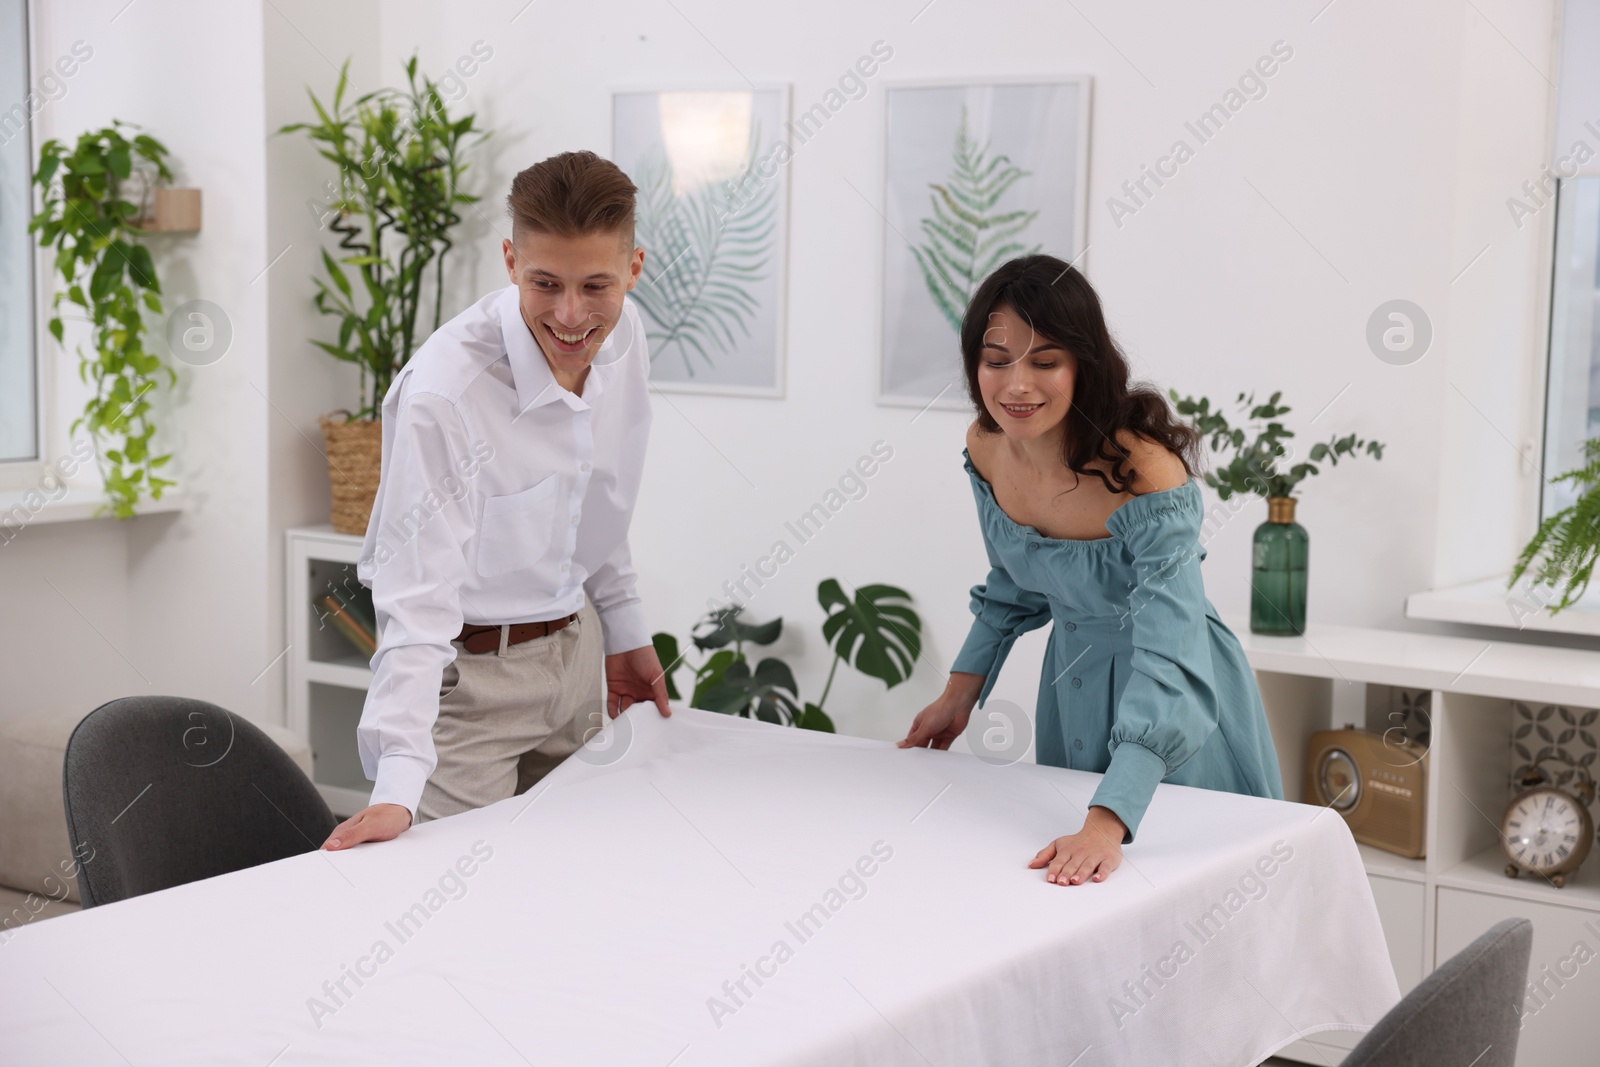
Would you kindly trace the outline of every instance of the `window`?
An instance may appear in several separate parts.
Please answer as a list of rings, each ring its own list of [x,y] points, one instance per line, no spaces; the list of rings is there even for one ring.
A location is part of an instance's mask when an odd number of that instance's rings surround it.
[[[1585,176],[1562,180],[1558,186],[1552,282],[1548,373],[1547,377],[1542,516],[1548,516],[1576,501],[1576,488],[1567,482],[1552,484],[1549,479],[1584,464],[1584,441],[1600,434],[1600,176]]]
[[[37,393],[35,342],[36,314],[33,292],[34,241],[26,229],[31,212],[32,112],[36,95],[30,97],[26,0],[0,0],[0,115],[0,463],[38,458]]]

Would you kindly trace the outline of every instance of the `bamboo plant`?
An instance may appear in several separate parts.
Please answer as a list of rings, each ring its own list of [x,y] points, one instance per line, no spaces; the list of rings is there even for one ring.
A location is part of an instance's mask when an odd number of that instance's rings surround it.
[[[433,330],[442,323],[445,259],[453,246],[451,233],[462,218],[456,209],[479,199],[460,188],[468,166],[463,157],[467,147],[487,135],[477,128],[475,114],[452,119],[434,80],[420,74],[415,54],[405,64],[406,88],[382,87],[349,100],[348,59],[342,68],[332,97],[326,105],[308,90],[318,121],[285,125],[278,133],[305,131],[321,155],[338,169],[333,191],[326,206],[330,229],[339,235],[339,257],[322,251],[323,277],[314,278],[316,309],[338,321],[337,339],[312,342],[335,358],[357,364],[361,371],[363,406],[352,417],[376,417],[390,383],[428,334],[419,332],[419,316],[430,305]]]

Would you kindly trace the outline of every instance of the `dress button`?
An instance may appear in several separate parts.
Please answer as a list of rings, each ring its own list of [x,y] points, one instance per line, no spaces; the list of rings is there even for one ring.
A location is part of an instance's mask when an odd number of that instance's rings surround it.
[[[1072,687],[1075,688],[1081,688],[1082,683],[1080,677],[1074,676],[1071,681]]]
[[[1081,739],[1075,739],[1073,743],[1075,749],[1081,750],[1083,746]]]
[[[1069,631],[1075,631],[1076,627],[1075,623],[1070,621],[1065,623],[1065,629]]]

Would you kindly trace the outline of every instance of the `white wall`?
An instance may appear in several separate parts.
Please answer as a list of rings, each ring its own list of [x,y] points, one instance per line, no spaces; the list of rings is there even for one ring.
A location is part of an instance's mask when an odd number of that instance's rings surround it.
[[[399,60],[417,47],[425,69],[438,74],[481,39],[494,49],[454,108],[475,109],[495,133],[471,179],[485,201],[464,227],[453,305],[504,282],[498,259],[505,186],[520,167],[578,146],[608,153],[611,88],[791,82],[796,109],[808,106],[879,38],[894,57],[791,163],[788,396],[780,401],[677,396],[660,400],[633,542],[653,626],[684,634],[697,613],[879,438],[896,452],[868,487],[751,602],[753,617],[785,616],[781,646],[813,699],[826,672],[814,587],[822,577],[898,583],[916,594],[927,625],[927,653],[914,681],[883,698],[881,684],[844,672],[828,702],[845,730],[894,737],[935,690],[967,627],[967,588],[983,576],[983,554],[960,456],[964,415],[875,406],[881,220],[866,201],[881,198],[884,85],[912,80],[1088,73],[1094,77],[1087,271],[1138,374],[1214,398],[1283,388],[1306,435],[1354,431],[1388,443],[1386,458],[1332,469],[1306,486],[1299,515],[1312,534],[1312,620],[1401,627],[1405,593],[1503,570],[1532,525],[1533,488],[1512,446],[1536,436],[1541,335],[1541,227],[1512,228],[1503,200],[1538,171],[1548,125],[1554,1],[1236,3],[1231,5],[995,3],[761,5],[721,0],[565,5],[511,2],[198,5],[145,0],[108,22],[123,0],[48,2],[48,49],[91,34],[100,52],[46,117],[68,132],[119,114],[159,130],[206,196],[206,231],[175,250],[172,278],[234,314],[235,348],[221,364],[186,375],[186,400],[173,422],[197,506],[181,518],[34,528],[0,552],[0,646],[19,701],[80,703],[144,685],[104,646],[61,643],[84,624],[41,579],[49,575],[158,688],[200,695],[270,718],[280,715],[282,663],[251,684],[282,647],[281,528],[327,516],[315,414],[353,401],[349,377],[302,341],[319,329],[308,302],[316,232],[303,203],[321,181],[313,154],[266,132],[299,116],[305,83],[330,91],[337,62],[354,53],[360,83],[399,81]],[[1105,202],[1280,39],[1295,52],[1253,100],[1136,214],[1115,225]],[[1368,314],[1396,296],[1420,303],[1435,324],[1433,350],[1409,368],[1381,364],[1363,341]],[[1225,614],[1248,611],[1248,544],[1265,507],[1254,502],[1215,534],[1205,568],[1209,596]],[[996,694],[1032,707],[1042,636],[1016,650]],[[290,251],[257,283],[251,279],[286,246]]]
[[[0,552],[0,586],[6,593],[0,660],[5,670],[7,712],[54,708],[79,715],[110,697],[138,693],[179,693],[207,698],[254,717],[267,717],[271,701],[254,680],[270,659],[269,592],[261,577],[268,551],[265,502],[266,366],[265,287],[251,282],[265,264],[261,19],[256,3],[210,4],[189,0],[134,5],[98,0],[46,0],[35,5],[35,55],[46,64],[84,40],[94,53],[67,82],[67,92],[35,118],[35,145],[51,135],[67,139],[117,118],[141,125],[169,148],[179,183],[204,190],[204,231],[198,236],[164,236],[151,240],[169,309],[199,296],[223,306],[235,331],[232,347],[223,360],[207,368],[181,367],[175,407],[162,420],[192,507],[182,515],[30,526]],[[66,426],[83,404],[74,355],[60,354],[49,382],[55,411],[46,454],[53,458],[67,451]],[[157,322],[151,344],[164,348]]]
[[[683,634],[708,597],[755,559],[878,438],[896,450],[862,501],[850,505],[750,603],[754,617],[785,616],[783,651],[802,667],[802,690],[814,697],[826,672],[814,589],[821,577],[900,583],[918,597],[928,629],[926,658],[913,681],[880,700],[881,684],[846,674],[828,701],[850,731],[891,737],[936,689],[967,628],[967,588],[984,576],[983,553],[959,456],[965,416],[875,406],[881,220],[855,190],[880,199],[884,85],[901,80],[1093,74],[1088,273],[1138,374],[1179,389],[1228,400],[1240,390],[1284,390],[1305,441],[1351,431],[1386,442],[1386,458],[1331,469],[1305,487],[1299,515],[1312,535],[1312,620],[1402,627],[1406,592],[1502,571],[1531,526],[1531,498],[1498,434],[1463,419],[1458,387],[1517,437],[1536,424],[1537,250],[1507,236],[1503,199],[1538,169],[1548,118],[1545,84],[1494,27],[1549,73],[1555,5],[1484,2],[1475,9],[1441,1],[1398,6],[1356,2],[1109,5],[934,3],[768,5],[701,0],[693,4],[617,3],[605,8],[489,3],[386,3],[380,51],[397,56],[415,47],[435,70],[482,38],[497,51],[471,85],[471,101],[513,151],[501,152],[485,189],[500,195],[515,169],[566,148],[609,150],[609,90],[618,86],[792,82],[796,111],[817,100],[843,69],[881,37],[896,50],[861,101],[849,103],[792,162],[788,398],[779,401],[680,396],[657,400],[650,463],[635,529],[635,551],[654,625]],[[1279,39],[1295,51],[1253,100],[1135,215],[1114,223],[1105,200],[1187,133],[1183,129]],[[1436,326],[1432,351],[1409,368],[1380,363],[1364,343],[1365,322],[1376,305],[1398,296],[1421,304]],[[1223,613],[1247,613],[1249,542],[1265,506],[1255,501],[1214,535],[1205,569],[1209,595]],[[1042,641],[1021,643],[995,693],[1032,707]],[[1454,288],[1450,281],[1491,236],[1502,238]],[[483,243],[483,285],[498,284],[493,241]]]

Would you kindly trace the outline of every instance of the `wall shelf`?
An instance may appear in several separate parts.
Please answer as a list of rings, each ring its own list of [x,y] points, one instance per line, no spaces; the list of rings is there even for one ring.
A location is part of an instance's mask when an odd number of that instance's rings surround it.
[[[1549,613],[1532,594],[1508,588],[1505,575],[1495,578],[1438,590],[1430,590],[1412,594],[1407,598],[1405,612],[1408,618],[1494,627],[1515,630],[1551,632],[1600,637],[1600,587],[1592,587],[1570,607],[1554,615]]]

